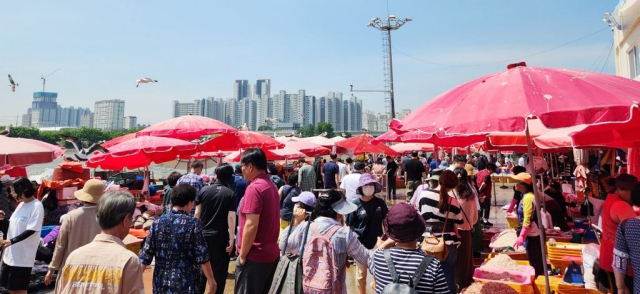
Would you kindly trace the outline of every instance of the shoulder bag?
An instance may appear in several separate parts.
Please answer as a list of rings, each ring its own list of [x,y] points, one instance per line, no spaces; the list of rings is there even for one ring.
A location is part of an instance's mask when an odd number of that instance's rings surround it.
[[[446,229],[446,225],[448,220],[449,209],[448,208],[445,214],[445,220],[441,236],[439,238],[433,235],[427,236],[424,238],[421,244],[421,250],[427,254],[436,258],[440,261],[444,261],[447,257],[449,252],[448,253],[448,248],[445,243],[444,237],[444,233]]]

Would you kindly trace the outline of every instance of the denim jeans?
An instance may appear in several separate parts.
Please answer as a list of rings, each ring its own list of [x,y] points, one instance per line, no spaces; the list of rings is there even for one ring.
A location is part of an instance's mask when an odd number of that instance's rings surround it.
[[[447,245],[449,252],[447,257],[444,261],[440,262],[444,273],[447,284],[451,294],[457,294],[457,287],[455,281],[455,271],[457,260],[458,251],[457,249],[457,245]]]

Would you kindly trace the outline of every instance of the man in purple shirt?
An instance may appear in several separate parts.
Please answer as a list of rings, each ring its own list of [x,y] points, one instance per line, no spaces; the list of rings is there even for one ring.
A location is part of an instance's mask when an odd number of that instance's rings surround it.
[[[235,279],[235,293],[268,293],[273,278],[280,254],[277,241],[279,232],[279,226],[280,198],[275,184],[270,180],[269,175],[265,172],[267,168],[267,161],[265,153],[260,148],[249,148],[243,154],[241,160],[241,169],[246,180],[250,182],[246,189],[245,194],[239,209],[239,229],[237,250],[239,254],[236,264]]]

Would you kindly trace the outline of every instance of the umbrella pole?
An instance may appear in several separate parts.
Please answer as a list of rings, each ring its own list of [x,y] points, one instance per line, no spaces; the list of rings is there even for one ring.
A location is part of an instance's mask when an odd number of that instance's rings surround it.
[[[543,263],[543,268],[544,272],[545,280],[546,293],[551,293],[550,289],[548,268],[547,264],[546,243],[546,235],[543,227],[540,231],[540,239]],[[532,155],[531,140],[529,130],[529,121],[528,119],[525,132],[527,144],[527,147],[530,169],[535,173],[534,165]],[[532,177],[532,184],[534,188],[534,194],[537,200],[539,195],[538,196],[537,182],[537,178],[534,174]],[[541,217],[540,209],[540,205],[535,205],[538,222],[541,222],[542,218]]]
[[[610,167],[611,172],[611,176],[614,177],[615,177],[616,171],[615,165],[616,155],[616,149],[614,148],[610,150],[612,151],[611,158],[611,169]]]

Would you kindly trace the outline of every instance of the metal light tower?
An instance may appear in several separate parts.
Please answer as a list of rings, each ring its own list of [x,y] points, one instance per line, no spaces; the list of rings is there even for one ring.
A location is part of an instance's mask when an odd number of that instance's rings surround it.
[[[395,118],[394,94],[393,73],[392,55],[391,34],[391,30],[396,30],[403,26],[406,23],[412,21],[412,18],[399,19],[394,15],[390,15],[384,20],[377,18],[373,18],[367,26],[369,27],[373,27],[381,31],[383,35],[384,66],[385,88],[387,95],[386,100],[388,100],[387,109],[391,114],[391,119]]]

